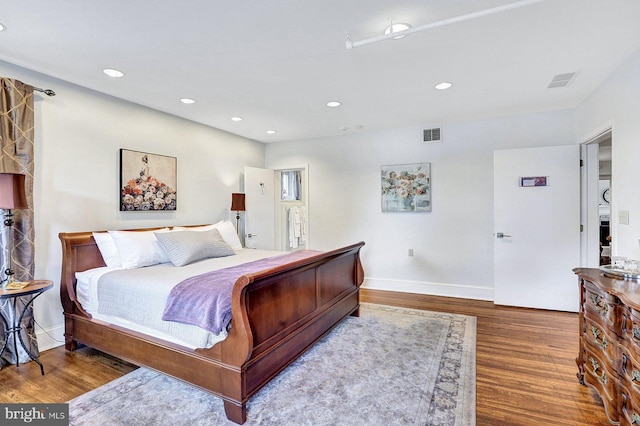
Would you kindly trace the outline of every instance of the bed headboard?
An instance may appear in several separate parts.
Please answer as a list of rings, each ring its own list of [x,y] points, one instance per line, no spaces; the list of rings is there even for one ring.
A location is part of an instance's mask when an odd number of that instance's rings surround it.
[[[60,233],[59,235],[62,245],[62,267],[60,289],[61,299],[65,312],[75,312],[74,308],[81,309],[79,303],[76,303],[75,292],[75,288],[76,280],[75,273],[102,266],[106,266],[96,243],[91,232],[78,232],[76,233]]]

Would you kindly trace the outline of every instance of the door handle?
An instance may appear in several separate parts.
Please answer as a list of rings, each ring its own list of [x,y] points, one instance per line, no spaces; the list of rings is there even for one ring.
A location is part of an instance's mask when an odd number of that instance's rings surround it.
[[[512,235],[505,234],[501,232],[497,232],[499,233],[496,233],[496,237],[499,238],[510,238],[511,236]]]

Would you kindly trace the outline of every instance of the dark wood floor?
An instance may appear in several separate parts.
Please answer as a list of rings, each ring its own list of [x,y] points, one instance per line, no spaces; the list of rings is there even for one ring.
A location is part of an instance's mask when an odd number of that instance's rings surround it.
[[[477,425],[608,425],[600,399],[594,391],[577,383],[575,360],[578,344],[578,314],[498,306],[490,302],[376,291],[363,289],[361,301],[477,316],[477,369],[476,373]],[[8,366],[0,370],[0,402],[64,402],[125,374],[136,367],[88,348],[69,353],[61,347],[42,352],[40,359],[45,367],[45,376],[41,376],[39,367],[32,362],[17,367]]]

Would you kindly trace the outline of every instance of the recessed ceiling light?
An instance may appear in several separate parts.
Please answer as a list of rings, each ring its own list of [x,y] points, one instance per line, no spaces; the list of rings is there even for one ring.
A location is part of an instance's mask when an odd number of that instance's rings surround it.
[[[181,98],[180,101],[181,102],[185,104],[192,104],[196,102],[194,99],[188,98]]]
[[[274,130],[267,130],[266,133],[270,135],[276,134],[278,132]]]
[[[435,89],[440,90],[445,90],[450,88],[451,86],[452,88],[452,83],[448,82],[441,82],[435,86]]]
[[[0,32],[5,30],[6,28],[1,22],[0,25]]]
[[[341,102],[337,101],[331,101],[326,104],[326,105],[333,108],[341,106]]]
[[[393,24],[393,22],[390,26],[385,29],[384,34],[387,35],[395,33],[398,33],[409,29],[412,27],[408,24],[404,23],[397,23]],[[402,38],[406,36],[406,34],[396,36],[392,38],[394,39],[398,39]]]
[[[108,68],[103,70],[103,73],[110,77],[115,78],[120,78],[124,76],[124,73],[118,70]]]
[[[234,117],[230,117],[231,120],[237,122],[244,120],[242,118],[237,116],[232,116]]]

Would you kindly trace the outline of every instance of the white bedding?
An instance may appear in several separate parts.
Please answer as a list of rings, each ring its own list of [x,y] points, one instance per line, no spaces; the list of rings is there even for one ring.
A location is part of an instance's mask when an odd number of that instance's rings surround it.
[[[173,287],[186,278],[214,270],[221,269],[260,259],[283,254],[283,252],[249,249],[235,250],[236,255],[203,260],[181,267],[176,267],[169,263],[128,270],[118,268],[102,267],[76,273],[77,282],[76,293],[79,301],[83,307],[93,318],[147,334],[191,348],[209,348],[226,337],[226,333],[215,335],[196,326],[161,320],[168,295]],[[118,311],[118,315],[108,315],[114,308]],[[111,292],[117,282],[117,294]],[[131,309],[119,310],[128,305]]]

